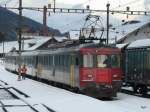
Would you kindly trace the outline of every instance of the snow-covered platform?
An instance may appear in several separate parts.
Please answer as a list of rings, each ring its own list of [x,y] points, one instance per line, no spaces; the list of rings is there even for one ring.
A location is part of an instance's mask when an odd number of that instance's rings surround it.
[[[0,100],[3,104],[8,105],[23,105],[28,104],[32,106],[40,112],[52,112],[44,107],[45,106],[51,109],[56,112],[149,112],[150,110],[150,99],[136,97],[136,96],[127,95],[122,93],[118,93],[118,97],[111,101],[103,101],[99,100],[83,95],[77,94],[61,89],[35,81],[28,79],[20,81],[17,81],[17,76],[5,70],[3,66],[1,64],[0,67],[0,80],[5,82],[9,84],[4,86],[6,86],[15,88],[29,96],[30,97],[25,97],[25,96],[18,93],[13,90],[11,90],[11,91],[22,99],[22,101],[21,101],[14,99],[8,99]],[[8,112],[33,112],[30,107],[25,106],[23,107],[20,106],[16,107],[8,107],[6,108]],[[0,104],[0,112],[3,112],[2,106]]]

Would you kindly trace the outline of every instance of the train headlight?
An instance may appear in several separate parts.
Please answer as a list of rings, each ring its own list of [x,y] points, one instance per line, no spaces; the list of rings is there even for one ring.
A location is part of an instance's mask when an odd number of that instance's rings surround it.
[[[93,78],[93,75],[92,74],[88,74],[87,77],[89,78]]]
[[[113,78],[117,78],[118,76],[118,74],[113,74]]]

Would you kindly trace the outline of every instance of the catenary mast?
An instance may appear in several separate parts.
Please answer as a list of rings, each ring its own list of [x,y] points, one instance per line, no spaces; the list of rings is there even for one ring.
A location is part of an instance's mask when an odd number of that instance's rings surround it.
[[[22,79],[21,78],[21,70],[20,72],[21,66],[21,59],[22,61],[21,56],[21,46],[22,32],[22,0],[19,0],[19,9],[18,7],[19,13],[19,25],[18,36],[20,37],[18,37],[19,51],[19,56],[18,60],[19,64],[18,70],[19,70],[18,80]]]

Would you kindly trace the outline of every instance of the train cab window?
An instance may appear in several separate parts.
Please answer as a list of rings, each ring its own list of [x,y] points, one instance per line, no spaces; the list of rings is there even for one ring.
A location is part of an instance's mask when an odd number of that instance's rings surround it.
[[[97,55],[97,67],[102,68],[108,67],[109,63],[108,56],[106,55]]]
[[[93,59],[93,55],[87,54],[89,55],[83,55],[83,67],[93,67],[94,66]]]
[[[111,67],[120,67],[120,55],[112,55],[110,56],[111,58]]]

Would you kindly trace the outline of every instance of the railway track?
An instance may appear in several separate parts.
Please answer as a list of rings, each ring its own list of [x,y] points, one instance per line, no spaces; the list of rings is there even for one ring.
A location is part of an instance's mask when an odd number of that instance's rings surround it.
[[[150,94],[140,95],[142,94],[137,94],[130,90],[125,89],[121,89],[121,93],[123,93],[131,95],[140,97],[145,98],[149,98],[150,100]]]
[[[25,111],[27,110],[29,112],[42,112],[36,107],[40,106],[41,109],[42,107],[45,111],[43,112],[57,112],[44,104],[31,104],[27,101],[24,99],[27,98],[31,97],[21,91],[13,87],[9,86],[10,85],[5,82],[1,80],[0,81],[0,109],[4,112],[16,112],[13,110]]]

